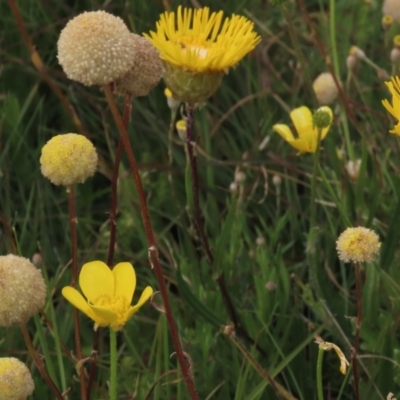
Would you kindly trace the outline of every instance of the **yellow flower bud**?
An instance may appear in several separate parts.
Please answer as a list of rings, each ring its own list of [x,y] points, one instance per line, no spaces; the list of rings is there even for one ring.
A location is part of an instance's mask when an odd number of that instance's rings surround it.
[[[400,12],[399,1],[397,0],[384,0],[382,7],[382,12],[384,16],[391,16],[393,20],[394,21],[398,23],[400,22]]]
[[[46,297],[46,287],[41,272],[28,259],[10,254],[5,256],[0,256],[0,326],[4,327],[8,327],[25,323],[44,306]]]
[[[93,176],[96,170],[98,158],[96,151],[93,145],[87,138],[82,135],[71,133],[58,135],[49,140],[43,148],[40,160],[42,174],[50,180],[54,184],[68,186],[78,183],[82,183],[89,177]]]

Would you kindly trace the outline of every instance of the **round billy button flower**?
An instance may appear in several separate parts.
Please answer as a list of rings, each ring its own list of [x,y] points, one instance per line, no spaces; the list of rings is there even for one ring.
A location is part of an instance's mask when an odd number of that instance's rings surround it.
[[[194,10],[178,7],[177,13],[169,12],[162,14],[160,20],[157,24],[157,32],[150,32],[149,37],[153,44],[159,51],[165,67],[164,80],[176,100],[186,102],[191,104],[203,102],[215,92],[219,86],[223,76],[229,68],[233,67],[249,52],[254,49],[261,38],[253,31],[253,23],[244,17],[235,15],[223,21],[223,11],[210,13],[209,7]]]
[[[104,263],[99,261],[93,261],[83,265],[79,277],[79,285],[86,299],[74,288],[69,286],[62,288],[62,295],[74,306],[85,314],[95,322],[95,330],[100,326],[104,327],[107,326],[116,331],[122,329],[125,324],[153,294],[153,289],[147,286],[140,297],[137,304],[131,307],[131,303],[136,286],[136,275],[133,266],[127,262],[118,263],[112,270]]]
[[[135,34],[131,34],[131,38],[135,45],[135,60],[133,65],[127,73],[115,81],[114,86],[114,93],[118,95],[124,96],[127,94],[137,97],[146,96],[159,82],[162,76],[163,68],[158,52],[147,38]]]
[[[378,235],[372,230],[362,227],[357,227],[355,228],[348,228],[340,235],[336,243],[339,259],[346,263],[351,262],[357,263],[362,262],[370,262],[374,260],[379,253],[379,251],[381,244]]]
[[[14,357],[5,357],[0,359],[0,398],[3,400],[25,400],[34,392],[34,383],[30,372],[26,365]]]
[[[71,133],[62,135],[58,135],[49,140],[43,148],[40,160],[42,174],[50,180],[54,184],[68,186],[78,183],[83,183],[89,177],[93,176],[96,170],[98,158],[96,151],[93,145],[87,138],[82,135]]]
[[[41,273],[28,259],[18,256],[10,254],[5,256],[0,256],[0,326],[4,327],[8,327],[25,323],[44,306],[46,297],[46,287]]]
[[[58,60],[64,71],[69,78],[88,86],[95,85],[103,85],[112,82],[129,71],[135,61],[135,45],[131,38],[131,33],[123,21],[118,17],[103,11],[85,12],[70,20],[62,31],[58,41]]]

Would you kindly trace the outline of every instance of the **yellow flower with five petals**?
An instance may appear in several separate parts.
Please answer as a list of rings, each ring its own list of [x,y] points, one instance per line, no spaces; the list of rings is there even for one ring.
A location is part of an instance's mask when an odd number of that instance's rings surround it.
[[[95,331],[99,326],[103,327],[107,326],[116,331],[122,329],[125,324],[153,294],[153,289],[148,286],[145,288],[136,305],[132,306],[131,304],[136,285],[136,275],[133,266],[127,262],[123,262],[116,265],[112,270],[104,263],[100,261],[93,261],[83,265],[79,277],[79,285],[86,300],[79,291],[70,286],[62,288],[62,295],[74,306],[89,317],[95,322]]]
[[[290,116],[297,133],[297,137],[294,136],[292,131],[288,125],[282,124],[276,124],[273,126],[273,130],[286,140],[292,147],[296,148],[299,152],[303,153],[307,152],[312,153],[316,152],[318,143],[318,135],[322,141],[326,136],[330,128],[332,121],[332,111],[328,106],[320,107],[316,112],[325,112],[330,118],[330,122],[328,126],[321,129],[321,133],[318,128],[314,125],[312,113],[308,107],[302,106],[291,111]]]
[[[391,105],[387,99],[382,100],[383,105],[389,112],[394,117],[399,121],[394,127],[393,129],[389,131],[389,132],[400,136],[400,78],[396,76],[391,78],[391,81],[384,82],[389,90],[392,96],[392,103]]]

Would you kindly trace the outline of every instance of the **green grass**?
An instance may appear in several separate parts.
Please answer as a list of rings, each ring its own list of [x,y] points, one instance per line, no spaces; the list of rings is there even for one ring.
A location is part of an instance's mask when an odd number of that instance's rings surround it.
[[[212,268],[207,263],[188,208],[185,148],[176,133],[174,139],[172,169],[168,164],[168,127],[171,119],[161,84],[146,97],[133,100],[133,117],[128,129],[140,169],[172,306],[184,350],[191,356],[196,387],[201,399],[259,400],[276,398],[274,390],[220,328],[232,322],[216,279],[221,273],[238,319],[237,337],[261,367],[298,400],[317,399],[316,371],[318,348],[313,342],[314,333],[340,346],[349,360],[355,331],[356,300],[353,265],[340,263],[335,248],[338,235],[349,226],[364,226],[375,230],[383,241],[379,261],[363,266],[362,279],[363,315],[359,353],[360,399],[385,399],[389,391],[400,397],[400,346],[399,339],[400,283],[399,222],[400,214],[400,139],[388,132],[393,125],[380,101],[390,95],[372,67],[362,61],[347,85],[346,59],[351,45],[356,45],[390,75],[392,68],[389,57],[393,35],[400,33],[400,24],[386,32],[382,30],[380,5],[353,0],[305,1],[316,34],[338,72],[347,100],[347,109],[339,98],[333,105],[335,121],[321,148],[316,193],[316,227],[314,241],[307,247],[310,225],[312,154],[299,155],[271,129],[274,123],[289,123],[288,110],[303,105],[318,108],[309,83],[328,68],[300,6],[289,1],[284,8],[263,1],[202,1],[214,10],[243,14],[252,19],[264,41],[228,74],[216,94],[196,113],[195,132],[199,148],[200,200],[207,236],[216,260]],[[67,194],[63,188],[55,187],[41,175],[39,161],[42,146],[54,135],[77,130],[62,104],[35,68],[6,1],[0,4],[0,70],[0,254],[15,252],[14,241],[21,255],[29,258],[40,251],[49,294],[44,313],[27,324],[38,351],[45,355],[45,365],[60,389],[72,388],[68,399],[79,399],[79,385],[70,352],[74,349],[72,307],[61,296],[61,288],[70,283],[70,270],[62,271],[71,259]],[[111,171],[119,136],[102,91],[67,80],[56,60],[57,37],[67,21],[81,11],[99,9],[104,2],[89,0],[77,2],[37,1],[18,2],[22,18],[51,78],[73,106],[101,157],[100,171],[83,185],[76,186],[79,266],[90,260],[107,260],[109,232],[110,182],[107,172]],[[119,399],[189,399],[181,376],[164,315],[147,304],[118,334],[118,381]],[[148,261],[147,244],[136,193],[125,157],[120,172],[115,262],[128,261],[134,263],[138,277],[138,293],[146,286],[159,287]],[[133,31],[140,33],[154,29],[165,2],[132,1],[124,2],[110,1],[105,10],[122,17]],[[31,399],[47,399],[53,396],[27,353],[19,328],[0,328],[0,356],[16,356],[30,367],[37,387]],[[338,357],[330,351],[324,355],[323,384],[325,398],[353,399],[352,372],[340,375]],[[108,399],[109,359],[108,332],[101,330],[97,371],[92,399]],[[89,357],[93,340],[92,321],[81,315],[83,354]],[[348,176],[344,166],[352,153],[363,161],[359,177],[354,184]],[[229,191],[238,170],[246,174],[237,196]],[[271,182],[274,174],[283,178],[279,187]],[[263,150],[258,148],[266,137],[270,139]],[[248,341],[240,332],[240,328],[252,339]],[[173,10],[181,3],[172,0]],[[335,4],[335,18],[329,13]]]

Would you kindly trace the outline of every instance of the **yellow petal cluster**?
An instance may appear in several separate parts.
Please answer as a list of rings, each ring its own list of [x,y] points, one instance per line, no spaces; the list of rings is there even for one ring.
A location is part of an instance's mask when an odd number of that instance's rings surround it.
[[[223,11],[209,13],[210,9],[206,7],[194,10],[179,6],[177,12],[164,12],[157,23],[157,31],[146,35],[160,52],[160,56],[164,63],[164,80],[176,100],[194,104],[203,102],[215,92],[220,84],[223,76],[229,68],[233,67],[248,53],[255,48],[261,39],[254,30],[254,24],[243,16],[234,15],[230,18],[223,19]]]
[[[25,400],[34,392],[34,383],[30,372],[26,365],[14,357],[5,357],[0,359],[0,400]]]
[[[318,128],[314,126],[312,113],[309,108],[302,106],[291,111],[290,116],[297,132],[297,136],[294,136],[292,131],[288,125],[282,124],[275,124],[272,129],[276,132],[293,147],[302,153],[313,153],[317,150],[319,132]],[[324,112],[331,117],[331,123],[325,128],[321,129],[320,140],[323,140],[326,136],[330,128],[332,121],[332,111],[328,106],[318,108],[317,112]]]
[[[127,72],[133,64],[135,59],[135,48],[134,43],[131,39],[131,33],[121,18],[115,16],[104,11],[97,11],[93,12],[85,12],[70,20],[62,31],[58,41],[58,60],[69,79],[77,81],[87,86],[96,85],[103,85],[113,81]]]
[[[39,270],[26,258],[11,254],[0,257],[0,326],[4,327],[8,327],[25,323],[34,315],[38,313],[45,303],[46,297],[46,286],[40,270]]]
[[[400,78],[396,76],[391,78],[391,80],[386,82],[385,83],[389,90],[392,96],[392,101],[391,105],[387,99],[382,100],[383,105],[389,112],[395,118],[399,121],[394,127],[393,129],[389,131],[389,132],[400,136]]]
[[[93,176],[96,170],[98,159],[96,151],[93,145],[85,136],[72,133],[58,135],[49,140],[42,149],[40,161],[42,174],[50,180],[54,184],[68,186],[78,183],[83,183],[89,177]]]
[[[140,308],[152,295],[153,289],[149,286],[145,288],[136,305],[132,306],[131,304],[136,285],[136,275],[133,266],[127,262],[123,262],[116,265],[112,270],[104,263],[100,261],[93,261],[83,265],[79,277],[79,286],[84,296],[77,290],[70,286],[62,288],[62,295],[74,306],[89,317],[95,322],[95,328],[108,326],[115,331],[122,329],[125,324]]]
[[[339,237],[336,243],[339,259],[347,263],[350,262],[370,262],[374,260],[379,253],[379,250],[381,246],[378,235],[373,231],[367,228],[361,227],[357,227],[353,228],[347,228]]]

